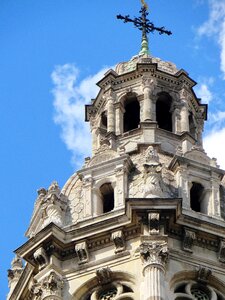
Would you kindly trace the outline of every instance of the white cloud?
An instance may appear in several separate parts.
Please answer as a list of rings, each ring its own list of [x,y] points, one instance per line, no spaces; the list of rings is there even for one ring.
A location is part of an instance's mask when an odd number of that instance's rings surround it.
[[[197,97],[201,98],[202,102],[206,104],[210,104],[208,103],[212,100],[213,96],[210,90],[208,85],[205,83],[201,83],[198,87],[197,85],[196,91]]]
[[[214,157],[217,158],[217,161],[221,168],[224,169],[225,169],[225,157],[224,153],[225,133],[225,127],[217,131],[213,130],[205,137],[203,142],[205,151],[210,157]]]
[[[99,88],[96,86],[96,82],[101,79],[108,68],[104,68],[97,73],[84,79],[80,82],[78,82],[79,69],[73,64],[57,65],[51,75],[54,86],[53,90],[54,100],[53,104],[55,109],[54,114],[54,119],[55,123],[60,125],[61,129],[61,137],[66,146],[72,153],[72,164],[77,167],[83,162],[83,158],[91,154],[91,139],[90,135],[89,124],[84,122],[85,114],[84,109],[84,105],[90,103],[92,98],[96,97]]]
[[[209,19],[199,27],[198,32],[199,36],[205,35],[211,37],[215,37],[218,42],[219,45],[221,50],[220,57],[220,67],[223,74],[223,78],[225,81],[225,1],[223,0],[209,0],[209,6],[210,10]]]

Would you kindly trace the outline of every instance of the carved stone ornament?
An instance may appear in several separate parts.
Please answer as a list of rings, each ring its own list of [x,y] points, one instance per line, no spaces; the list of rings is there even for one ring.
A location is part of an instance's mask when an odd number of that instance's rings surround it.
[[[184,231],[183,248],[183,250],[187,251],[192,253],[193,252],[192,248],[195,238],[196,240],[196,235],[194,231],[188,230],[190,229],[185,228]]]
[[[149,229],[150,235],[155,235],[159,234],[160,216],[160,214],[155,212],[152,212],[148,214]]]
[[[75,250],[79,261],[78,263],[80,264],[85,263],[89,261],[88,249],[87,248],[87,244],[84,240],[84,242],[79,243],[75,245]]]
[[[111,236],[111,238],[113,241],[115,245],[115,253],[117,253],[125,250],[125,243],[124,236],[122,230],[118,230],[118,231],[113,232]]]
[[[164,241],[151,241],[147,242],[143,242],[140,246],[140,253],[144,263],[147,265],[156,265],[160,266],[164,268],[168,258],[168,243]]]
[[[31,288],[31,293],[37,297],[37,298],[34,299],[47,300],[59,300],[63,299],[62,296],[62,292],[64,284],[62,277],[58,275],[55,271],[52,271],[52,272],[39,282],[34,282]]]
[[[143,86],[144,88],[147,87],[151,88],[153,86],[154,82],[153,78],[147,76],[143,76],[142,81]]]
[[[158,154],[156,150],[153,146],[150,146],[146,151],[145,157],[144,172],[144,176],[143,174],[145,186],[144,189],[144,197],[152,197],[150,198],[159,197],[165,197],[165,193],[163,191],[162,169],[162,165],[159,163],[159,159]]]
[[[42,246],[41,248],[37,249],[34,253],[34,258],[36,262],[37,262],[39,266],[39,270],[40,270],[46,267],[49,261],[47,256],[46,252]]]
[[[96,275],[98,279],[99,284],[102,285],[110,283],[112,280],[112,271],[107,267],[103,268],[101,268],[96,270]]]
[[[202,283],[207,283],[209,279],[209,277],[212,273],[212,270],[211,269],[200,266],[198,271],[197,280]]]
[[[225,242],[223,239],[222,241],[221,239],[219,248],[218,257],[219,261],[225,263]]]
[[[14,259],[12,260],[11,265],[11,269],[8,270],[8,278],[9,288],[13,287],[11,286],[12,282],[18,282],[19,279],[23,271],[23,263],[21,258],[16,255]],[[11,293],[11,290],[10,291]]]

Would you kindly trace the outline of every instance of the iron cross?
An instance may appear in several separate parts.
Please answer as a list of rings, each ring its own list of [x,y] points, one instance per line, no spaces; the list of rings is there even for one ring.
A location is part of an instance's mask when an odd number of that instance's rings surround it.
[[[165,27],[156,27],[151,21],[147,19],[148,14],[147,9],[148,8],[146,3],[142,0],[142,3],[143,5],[140,11],[141,15],[140,17],[136,17],[133,19],[131,19],[129,15],[124,16],[120,15],[117,15],[117,19],[120,19],[124,21],[124,23],[128,23],[129,22],[133,23],[135,27],[142,31],[142,39],[147,39],[147,35],[148,33],[156,31],[160,33],[158,34],[164,34],[171,35],[172,33],[172,32],[165,29]]]

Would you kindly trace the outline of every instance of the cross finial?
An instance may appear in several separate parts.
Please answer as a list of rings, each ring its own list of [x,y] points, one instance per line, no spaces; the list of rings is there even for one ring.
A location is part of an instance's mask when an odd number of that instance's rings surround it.
[[[148,12],[148,6],[145,0],[141,0],[142,6],[142,7],[140,11],[141,15],[140,17],[136,17],[132,20],[129,15],[124,16],[120,15],[117,15],[117,19],[120,19],[124,21],[124,23],[128,23],[129,22],[133,23],[135,27],[142,31],[142,35],[141,50],[139,54],[149,54],[148,38],[147,35],[148,33],[156,31],[160,34],[166,34],[171,36],[172,32],[167,30],[163,27],[156,27],[147,17],[149,13]]]

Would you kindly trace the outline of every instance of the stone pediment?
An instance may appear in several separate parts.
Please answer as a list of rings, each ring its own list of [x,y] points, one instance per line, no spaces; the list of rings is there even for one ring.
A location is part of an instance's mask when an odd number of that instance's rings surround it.
[[[189,151],[184,154],[184,157],[197,162],[202,164],[209,165],[210,165],[211,161],[211,160],[206,154],[203,149],[193,148],[195,149],[193,149]]]
[[[107,149],[103,151],[96,154],[90,161],[88,165],[88,167],[99,164],[103,162],[108,161],[117,157],[119,157],[118,153],[115,151],[111,149]]]

